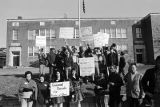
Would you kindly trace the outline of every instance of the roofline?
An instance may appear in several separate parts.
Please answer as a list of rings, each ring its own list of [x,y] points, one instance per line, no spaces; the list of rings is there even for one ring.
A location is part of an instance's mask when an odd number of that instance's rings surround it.
[[[148,18],[152,15],[160,15],[160,13],[150,13],[140,19],[138,22],[140,22]]]
[[[59,20],[78,20],[78,18],[34,18],[32,19],[7,19],[7,21],[46,21]],[[142,18],[138,17],[127,17],[123,18],[81,18],[81,20],[139,20]]]

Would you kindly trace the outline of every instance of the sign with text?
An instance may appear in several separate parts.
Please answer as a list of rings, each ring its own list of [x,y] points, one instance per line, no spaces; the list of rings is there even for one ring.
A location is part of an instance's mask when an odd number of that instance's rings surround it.
[[[97,47],[101,47],[106,45],[107,43],[108,45],[109,39],[109,34],[105,33],[98,32],[97,34],[93,35],[94,41],[94,46]]]
[[[50,88],[51,86],[50,91],[50,96],[51,98],[55,97],[68,96],[69,96],[69,93],[70,89],[69,91],[70,87],[70,82],[68,81],[64,81],[66,82],[60,82],[50,83]]]
[[[74,28],[72,27],[61,27],[60,30],[59,34],[59,38],[72,39],[73,39],[74,35]]]
[[[46,45],[46,36],[36,36],[36,46],[39,47],[45,47]]]
[[[95,66],[94,61],[94,57],[89,57],[87,58],[79,58],[80,74],[80,76],[90,76],[95,73]]]

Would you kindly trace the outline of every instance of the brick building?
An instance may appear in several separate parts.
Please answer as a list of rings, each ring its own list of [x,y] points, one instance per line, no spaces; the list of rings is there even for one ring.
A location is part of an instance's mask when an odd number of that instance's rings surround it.
[[[58,49],[65,45],[65,40],[71,46],[78,46],[82,43],[84,43],[81,45],[85,45],[87,43],[82,42],[79,36],[78,31],[78,19],[70,18],[65,19],[65,18],[42,19],[22,19],[22,17],[17,18],[19,19],[8,19],[7,22],[7,54],[6,65],[9,66],[30,66],[32,62],[36,61],[37,59],[37,55],[40,47],[35,46],[35,40],[36,36],[45,36],[46,38],[46,42],[45,53],[49,52],[49,48],[54,47]],[[133,46],[133,36],[132,25],[136,23],[139,19],[140,18],[85,18],[81,19],[81,35],[83,36],[96,34],[99,32],[107,33],[110,35],[109,39],[109,44],[107,45],[111,45],[112,43],[116,43],[117,45],[117,49],[120,51],[124,51],[128,53],[129,57],[133,58],[134,57]]]
[[[160,14],[158,13],[153,13],[149,14],[140,20],[135,24],[133,26],[133,37],[134,45],[135,57],[136,61],[142,63],[153,64],[155,59],[159,54],[160,56]]]

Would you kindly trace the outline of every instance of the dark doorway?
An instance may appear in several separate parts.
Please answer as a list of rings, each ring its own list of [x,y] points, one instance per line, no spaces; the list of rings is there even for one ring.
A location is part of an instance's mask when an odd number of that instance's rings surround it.
[[[13,66],[19,66],[19,61],[20,57],[18,56],[13,56]]]
[[[19,51],[15,51],[11,53],[13,53],[13,66],[20,66],[20,52]]]

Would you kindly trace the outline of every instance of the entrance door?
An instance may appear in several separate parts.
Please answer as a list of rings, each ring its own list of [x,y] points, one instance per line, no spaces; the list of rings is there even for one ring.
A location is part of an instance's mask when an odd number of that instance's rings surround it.
[[[13,53],[13,66],[20,66],[20,52],[19,51],[15,51],[11,53]]]
[[[13,66],[19,66],[19,61],[20,57],[18,56],[13,56]]]
[[[137,63],[142,63],[143,59],[143,55],[141,54],[137,54]]]

